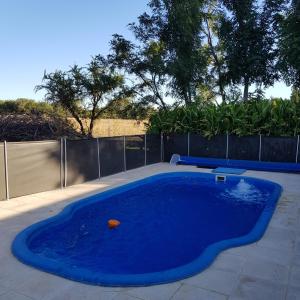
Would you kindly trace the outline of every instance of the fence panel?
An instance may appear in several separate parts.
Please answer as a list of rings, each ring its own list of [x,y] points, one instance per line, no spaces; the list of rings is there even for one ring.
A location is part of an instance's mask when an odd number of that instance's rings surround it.
[[[161,136],[156,134],[147,134],[146,139],[146,149],[147,147],[146,163],[147,165],[161,162]]]
[[[61,187],[61,171],[60,167],[61,157],[61,151],[60,142],[56,141],[46,141],[42,142],[33,142],[7,143],[8,169],[9,194],[11,198],[55,189]]]
[[[6,199],[6,189],[5,174],[5,170],[4,153],[4,147],[3,143],[0,143],[0,201]]]
[[[173,154],[186,155],[188,155],[188,134],[170,134],[172,135],[168,135],[164,136],[164,160],[165,162],[169,162]]]
[[[222,135],[213,137],[210,139],[205,138],[199,135],[194,134],[190,134],[190,155],[193,156],[205,157],[214,158],[226,158],[227,139],[227,135]]]
[[[100,158],[100,176],[106,176],[118,173],[124,171],[124,141],[123,137],[110,137],[106,138],[99,138]]]
[[[83,183],[87,181],[94,180],[99,177],[98,162],[98,158],[97,139],[92,139],[90,140],[66,140],[66,154],[67,168],[66,182],[67,186]]]
[[[258,136],[248,136],[240,137],[232,135],[230,136],[229,137],[229,142],[228,157],[229,159],[246,160],[259,160],[259,155],[260,137]]]
[[[299,163],[300,165],[300,138],[298,135],[297,140],[297,145],[298,143],[297,147],[298,155],[297,159],[297,163]]]
[[[127,136],[125,137],[126,143],[126,169],[128,170],[137,168],[145,165],[145,136],[143,135],[138,135],[134,136]]]
[[[297,137],[262,137],[262,155],[261,157],[262,161],[283,162],[295,162],[296,160],[297,142]]]

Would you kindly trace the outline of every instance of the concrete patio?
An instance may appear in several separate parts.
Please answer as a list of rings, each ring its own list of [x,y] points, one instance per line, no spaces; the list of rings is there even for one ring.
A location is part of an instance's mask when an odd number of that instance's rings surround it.
[[[283,193],[271,222],[263,238],[256,243],[247,246],[230,249],[220,254],[214,263],[205,271],[196,276],[174,283],[149,287],[131,288],[110,288],[86,285],[71,281],[39,271],[23,264],[13,257],[10,251],[11,244],[16,234],[23,229],[31,224],[56,214],[68,204],[88,194],[94,194],[119,185],[158,173],[188,170],[195,172],[210,172],[210,170],[181,166],[176,167],[161,163],[106,177],[100,180],[63,189],[26,196],[0,202],[0,300],[61,300],[65,299],[78,300],[88,299],[99,300],[132,300],[136,299],[145,300],[203,300],[248,299],[255,300],[300,299],[300,175],[249,171],[244,175],[255,177],[269,179],[282,185],[284,189]]]

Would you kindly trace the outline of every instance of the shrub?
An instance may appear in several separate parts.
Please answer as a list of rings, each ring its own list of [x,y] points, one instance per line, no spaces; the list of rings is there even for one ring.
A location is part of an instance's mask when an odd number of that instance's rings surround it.
[[[179,107],[164,111],[160,111],[151,117],[148,129],[148,133],[197,133],[209,138],[215,135],[228,133],[240,136],[254,135],[261,134],[269,136],[292,136],[300,134],[300,103],[296,101],[285,100],[281,99],[273,99],[271,100],[253,100],[245,102],[241,102],[217,105],[210,103],[206,103],[196,104],[185,107]]]
[[[0,114],[24,114],[33,115],[50,114],[62,112],[62,110],[46,102],[39,102],[34,100],[22,98],[14,100],[0,100]]]

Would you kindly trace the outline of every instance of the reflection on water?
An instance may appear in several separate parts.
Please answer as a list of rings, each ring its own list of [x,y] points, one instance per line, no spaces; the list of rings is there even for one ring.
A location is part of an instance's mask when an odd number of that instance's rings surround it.
[[[242,202],[245,204],[263,204],[267,201],[266,200],[269,195],[269,193],[263,193],[254,185],[248,183],[243,179],[241,179],[238,184],[229,188],[226,188],[225,191],[220,194],[220,196],[225,198],[231,201],[233,201],[239,204]]]

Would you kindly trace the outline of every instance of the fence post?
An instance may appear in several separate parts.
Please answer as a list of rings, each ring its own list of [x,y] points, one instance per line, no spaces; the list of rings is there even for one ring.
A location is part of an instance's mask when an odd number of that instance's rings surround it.
[[[7,143],[8,142],[4,141],[4,159],[5,175],[5,179],[6,195],[6,200],[9,200],[9,191],[8,174],[8,166],[7,149]]]
[[[99,138],[95,139],[97,140],[97,154],[98,170],[98,178],[100,181],[101,175],[101,166],[100,155],[100,151]]]
[[[262,149],[262,136],[260,133],[259,138],[260,138],[259,145],[259,161],[261,161]]]
[[[60,175],[61,189],[63,189],[64,185],[64,138],[60,138]]]
[[[297,139],[297,143],[296,158],[296,163],[298,163],[299,149],[300,136],[298,134]]]
[[[147,164],[147,135],[146,133],[144,139],[145,145],[144,143],[145,153],[145,167]]]
[[[190,156],[190,133],[188,133],[188,150],[187,153],[188,151],[188,156]]]
[[[163,137],[163,133],[161,133],[161,162],[165,161],[164,160],[164,154],[163,156],[164,148]]]
[[[64,139],[64,187],[68,186],[67,185],[67,141],[65,137]]]
[[[123,136],[123,152],[124,166],[124,172],[125,172],[127,168],[126,163],[126,138],[127,137]]]
[[[229,157],[229,134],[227,131],[226,138],[226,159],[230,158]]]

